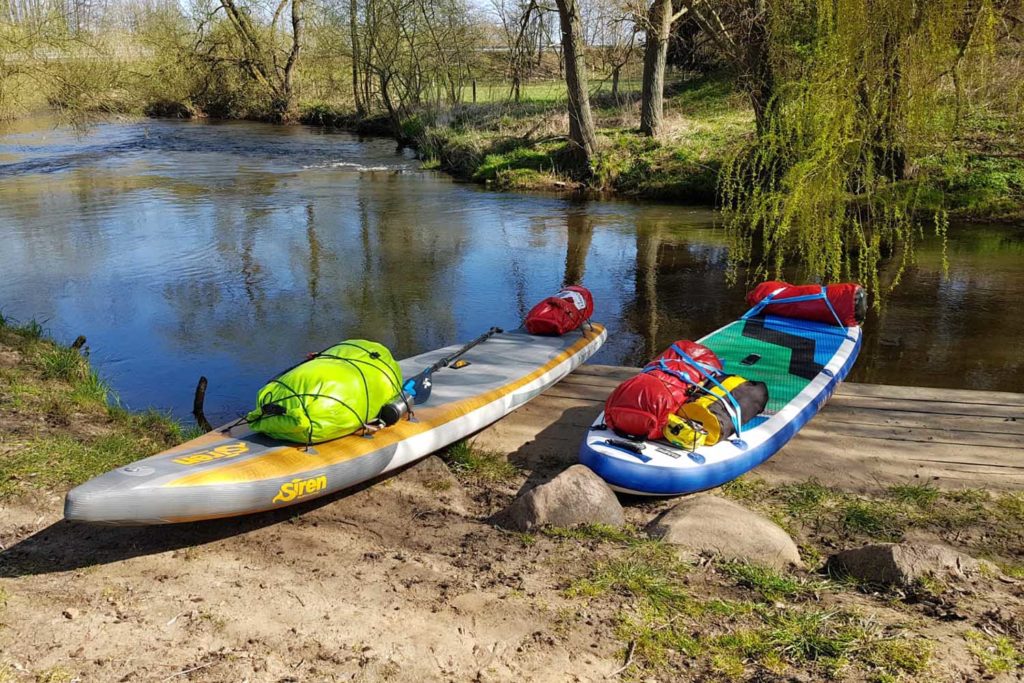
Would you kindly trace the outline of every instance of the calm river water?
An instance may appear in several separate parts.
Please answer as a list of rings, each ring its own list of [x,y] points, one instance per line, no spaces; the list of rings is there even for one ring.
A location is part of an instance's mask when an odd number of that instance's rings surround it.
[[[611,338],[594,362],[638,365],[674,338],[697,338],[743,312],[743,287],[725,284],[726,248],[711,211],[664,205],[576,201],[547,196],[493,193],[426,171],[391,142],[305,128],[255,124],[147,121],[101,124],[82,134],[40,119],[0,127],[0,312],[23,321],[36,317],[62,341],[86,334],[95,364],[129,408],[154,407],[186,416],[198,375],[209,376],[208,414],[224,420],[248,408],[264,379],[307,353],[348,337],[374,338],[390,345],[399,357],[470,338],[493,324],[514,327],[531,304],[567,280],[580,279],[595,292],[598,319],[609,326]],[[970,226],[950,229],[948,275],[941,274],[941,246],[933,240],[919,248],[919,261],[881,313],[867,320],[864,349],[852,375],[854,381],[1024,391],[1024,226]]]

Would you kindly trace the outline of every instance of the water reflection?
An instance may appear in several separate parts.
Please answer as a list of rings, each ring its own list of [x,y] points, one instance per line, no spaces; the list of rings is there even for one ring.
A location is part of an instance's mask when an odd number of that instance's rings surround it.
[[[595,361],[639,365],[675,338],[697,338],[743,312],[743,287],[725,281],[726,246],[710,211],[611,202],[587,203],[551,197],[491,193],[422,171],[392,143],[306,129],[256,125],[155,122],[107,124],[80,138],[65,130],[21,123],[5,137],[0,130],[0,311],[18,318],[42,317],[59,337],[87,334],[96,360],[130,407],[165,407],[185,416],[197,375],[210,377],[209,408],[219,419],[243,411],[266,376],[314,350],[346,337],[378,338],[403,356],[473,336],[493,324],[512,326],[537,299],[568,283],[583,282],[595,292],[598,319],[608,323],[612,337]],[[942,275],[940,245],[927,242],[888,307],[867,322],[864,351],[853,375],[859,381],[1018,390],[1024,377],[1021,344],[1024,322],[1012,312],[1024,288],[1024,228],[1009,226],[971,227],[951,231],[949,276]]]

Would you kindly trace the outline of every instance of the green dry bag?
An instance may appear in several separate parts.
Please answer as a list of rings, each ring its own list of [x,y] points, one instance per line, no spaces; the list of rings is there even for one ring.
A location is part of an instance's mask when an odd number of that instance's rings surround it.
[[[331,347],[269,381],[258,393],[258,407],[246,416],[253,430],[281,440],[304,443],[318,443],[350,434],[376,419],[381,407],[400,392],[402,381],[401,371],[388,349],[379,343],[363,340],[347,340]]]

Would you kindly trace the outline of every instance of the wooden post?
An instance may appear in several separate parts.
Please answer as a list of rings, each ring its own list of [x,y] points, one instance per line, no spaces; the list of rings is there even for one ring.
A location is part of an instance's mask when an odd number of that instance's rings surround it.
[[[472,102],[475,104],[477,101],[477,90],[476,79],[472,79]]]
[[[208,384],[206,376],[201,376],[198,382],[195,392],[192,413],[197,422],[198,426],[206,432],[210,432],[213,428],[205,416],[204,409],[205,395]]]

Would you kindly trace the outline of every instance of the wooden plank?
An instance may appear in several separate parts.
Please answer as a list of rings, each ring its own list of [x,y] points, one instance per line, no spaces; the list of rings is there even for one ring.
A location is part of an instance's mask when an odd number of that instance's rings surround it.
[[[917,401],[902,399],[883,399],[837,393],[831,400],[838,404],[857,408],[872,409],[883,409],[887,411],[971,416],[978,417],[998,417],[1024,421],[1024,408],[1014,406],[987,404],[975,404],[929,401]]]
[[[1024,394],[1020,393],[983,391],[976,390],[867,384],[845,383],[839,388],[838,395],[845,395],[887,399],[892,398],[909,400],[936,401],[947,403],[970,403],[988,405],[1020,406],[1024,410]]]
[[[898,427],[946,430],[950,431],[987,434],[991,433],[1024,435],[1024,421],[1012,421],[999,417],[984,417],[889,411],[882,409],[856,408],[842,404],[838,399],[829,402],[820,413],[829,420],[840,420],[852,423],[867,424],[874,424]]]
[[[977,446],[1010,449],[1016,451],[1020,449],[1022,440],[1021,435],[1011,434],[983,434],[912,428],[857,424],[834,420],[827,420],[822,428],[840,437],[867,438],[876,438],[894,441],[911,441],[925,443],[956,445],[972,447]]]

